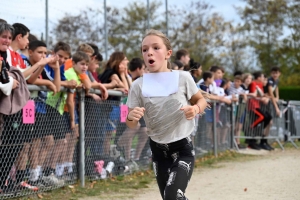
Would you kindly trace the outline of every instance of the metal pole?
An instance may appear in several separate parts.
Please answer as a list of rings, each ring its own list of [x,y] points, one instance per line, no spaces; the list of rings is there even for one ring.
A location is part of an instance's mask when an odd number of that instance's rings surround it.
[[[149,0],[147,0],[147,29],[150,29],[150,7]]]
[[[84,137],[85,139],[84,130],[84,125],[85,117],[84,119],[85,107],[85,93],[84,89],[81,89],[78,93],[80,94],[79,111],[79,135],[80,133],[79,140],[79,175],[81,187],[85,187],[85,146]]]
[[[45,19],[45,42],[47,46],[47,48],[49,43],[48,38],[48,0],[45,0],[45,16],[46,14]]]
[[[234,146],[235,138],[235,130],[236,126],[235,119],[235,112],[237,108],[236,104],[234,103],[232,103],[231,106],[231,131],[230,146],[231,150]]]
[[[106,0],[104,0],[104,21],[105,37],[105,60],[108,60],[108,40],[107,25],[107,13]]]
[[[213,105],[213,139],[214,155],[215,157],[219,156],[217,154],[217,144],[218,146],[217,139],[217,135],[216,120],[216,103],[214,100]]]
[[[168,38],[168,0],[165,1],[166,7],[166,35]]]

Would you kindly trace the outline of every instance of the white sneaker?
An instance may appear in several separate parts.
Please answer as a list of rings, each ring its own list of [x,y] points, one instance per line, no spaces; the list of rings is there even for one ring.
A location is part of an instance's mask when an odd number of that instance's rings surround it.
[[[139,166],[134,160],[130,160],[127,162],[127,166],[128,166],[131,173],[139,170]]]
[[[197,152],[201,154],[205,154],[209,152],[199,147],[197,147],[195,148]]]
[[[49,175],[51,176],[45,176],[41,179],[46,183],[44,184],[58,186],[63,186],[64,184],[64,180],[60,180],[56,177],[53,175]]]
[[[111,174],[113,169],[115,165],[114,162],[110,161],[107,165],[106,168],[105,168],[108,173]]]

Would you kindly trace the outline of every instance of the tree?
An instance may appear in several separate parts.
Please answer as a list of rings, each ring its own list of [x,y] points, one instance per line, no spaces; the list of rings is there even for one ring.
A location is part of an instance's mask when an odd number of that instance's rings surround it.
[[[284,0],[263,1],[257,0],[242,0],[247,3],[246,7],[242,8],[237,8],[242,20],[244,20],[244,30],[248,32],[250,39],[249,44],[254,47],[259,61],[261,66],[265,72],[269,73],[271,67],[279,64],[279,60],[276,56],[275,52],[278,47],[278,42],[283,33],[285,10],[287,6]]]
[[[127,57],[132,58],[141,55],[141,48],[139,44],[141,43],[143,35],[144,35],[147,29],[147,6],[143,3],[137,2],[133,2],[124,8],[120,10],[120,15],[113,15],[107,20],[110,25],[109,32],[109,42],[113,49],[122,51],[126,53]],[[155,17],[159,15],[158,10],[161,5],[161,3],[155,1],[151,1],[150,6],[150,28],[161,30],[163,27],[161,20]]]
[[[248,43],[249,40],[247,36],[245,31],[243,29],[240,24],[239,24],[235,26],[231,23],[228,23],[227,26],[226,31],[226,35],[225,39],[224,46],[225,47],[219,55],[219,57],[223,59],[222,60],[223,66],[231,72],[233,73],[236,71],[249,71],[254,68],[257,64],[255,61],[255,59],[251,59],[255,54],[252,47],[249,46]]]
[[[216,13],[211,13],[212,6],[207,3],[200,1],[196,1],[185,7],[179,9],[175,11],[176,15],[171,16],[172,24],[174,25],[170,27],[171,42],[172,40],[174,49],[186,48],[190,51],[190,56],[194,58],[196,61],[200,61],[203,67],[207,69],[212,65],[221,64],[221,59],[219,59],[215,56],[220,49],[224,43],[224,32],[226,23],[223,17]]]
[[[54,43],[56,41],[63,41],[69,44],[73,51],[77,49],[78,45],[85,42],[91,42],[96,44],[102,47],[102,39],[104,34],[102,25],[98,24],[99,19],[98,15],[102,14],[100,10],[95,9],[91,8],[87,8],[87,10],[80,11],[80,14],[73,16],[68,14],[59,21],[57,25],[52,32],[54,34],[54,38],[51,39],[51,43]]]

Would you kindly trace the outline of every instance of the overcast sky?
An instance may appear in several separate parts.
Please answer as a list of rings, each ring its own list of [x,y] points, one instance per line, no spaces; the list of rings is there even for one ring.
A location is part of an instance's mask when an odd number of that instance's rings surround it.
[[[1,6],[0,17],[8,21],[8,23],[12,23],[19,22],[25,24],[30,29],[32,33],[40,37],[41,33],[45,32],[45,0],[1,0]],[[86,7],[97,7],[102,8],[104,0],[48,0],[49,10],[49,31],[56,25],[59,19],[63,17],[65,13],[76,14]],[[237,22],[240,20],[236,13],[235,8],[234,10],[233,5],[238,6],[244,5],[244,3],[239,0],[210,0],[209,3],[214,6],[213,11],[219,12],[224,16],[226,20],[232,20]],[[135,0],[107,0],[107,6],[125,7],[129,3]],[[175,5],[180,6],[185,6],[185,4],[189,4],[192,0],[169,0],[168,3],[169,6]],[[137,0],[146,4],[147,0]],[[159,0],[164,3],[165,3],[165,0]]]

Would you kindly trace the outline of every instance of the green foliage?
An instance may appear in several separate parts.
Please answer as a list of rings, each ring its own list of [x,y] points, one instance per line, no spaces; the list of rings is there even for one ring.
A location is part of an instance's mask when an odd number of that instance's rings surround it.
[[[189,50],[191,56],[196,62],[200,62],[205,70],[214,65],[221,65],[226,69],[226,73],[232,73],[238,70],[252,72],[261,68],[266,74],[270,74],[271,67],[279,66],[282,72],[281,85],[300,85],[300,56],[299,52],[300,46],[300,1],[284,0],[240,0],[247,4],[243,7],[236,7],[237,11],[243,21],[239,24],[227,21],[218,13],[212,12],[212,6],[207,2],[196,0],[182,7],[172,6],[168,8],[168,31],[166,31],[165,10],[161,1],[150,1],[149,27],[167,32],[172,44],[174,55],[177,50],[184,48]],[[129,59],[136,57],[141,57],[140,46],[144,34],[148,27],[147,12],[147,5],[142,2],[134,1],[124,8],[111,6],[107,8],[108,51],[110,55],[114,51],[123,51]],[[102,53],[105,39],[103,9],[87,8],[78,15],[73,16],[68,14],[62,18],[52,32],[54,36],[50,41],[63,41],[69,43],[74,51],[80,43],[89,42],[97,44]]]
[[[300,100],[300,86],[297,86],[293,87],[280,87],[279,89],[279,93],[280,99],[289,100]]]
[[[300,75],[300,56],[299,52],[300,44],[300,1],[282,0],[263,1],[251,0],[243,0],[247,4],[245,7],[237,9],[244,23],[243,27],[249,36],[249,45],[253,47],[260,65],[263,70],[268,75],[272,66],[280,66],[284,79],[284,83],[290,85],[300,85],[300,80],[296,77]]]

